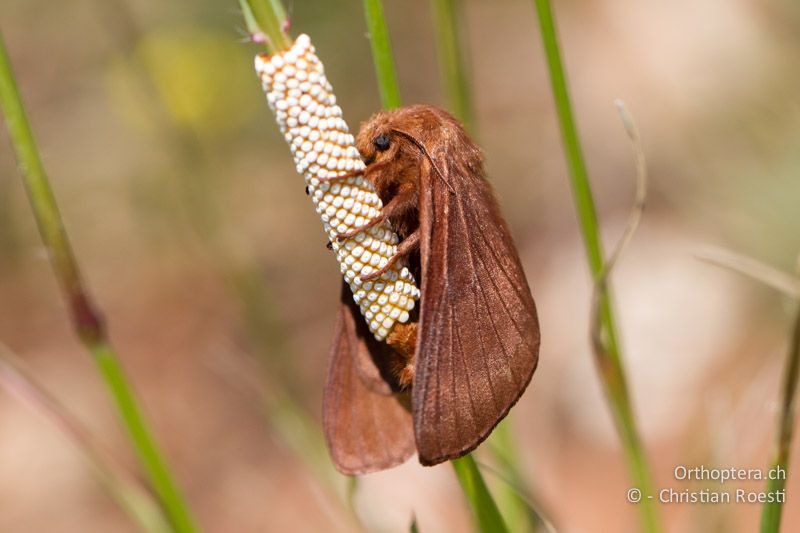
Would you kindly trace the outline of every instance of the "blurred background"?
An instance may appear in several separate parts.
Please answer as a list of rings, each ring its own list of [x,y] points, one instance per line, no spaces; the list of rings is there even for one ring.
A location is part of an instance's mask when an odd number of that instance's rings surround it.
[[[349,531],[357,528],[350,506],[371,531],[407,531],[413,513],[422,531],[468,530],[470,516],[449,464],[425,470],[413,460],[399,468],[360,479],[349,502],[344,478],[333,472],[321,441],[320,403],[341,277],[251,67],[257,47],[247,42],[237,1],[72,0],[4,0],[0,6],[0,25],[77,255],[154,429],[205,531]],[[649,164],[651,189],[644,221],[613,277],[629,380],[657,487],[698,490],[719,485],[674,480],[675,465],[765,468],[771,453],[780,379],[794,310],[791,300],[747,278],[696,259],[696,251],[709,244],[736,250],[793,273],[800,247],[800,7],[790,0],[599,0],[555,1],[573,98],[606,241],[619,239],[635,193],[632,147],[611,102],[622,97],[639,123]],[[624,499],[630,483],[588,343],[590,280],[579,235],[533,5],[528,0],[464,0],[463,38],[469,52],[478,139],[486,154],[489,175],[516,239],[539,310],[543,334],[539,370],[507,425],[524,469],[519,473],[537,507],[562,531],[636,531],[636,509]],[[0,340],[25,361],[35,376],[130,470],[136,463],[92,363],[72,334],[3,130],[0,134]],[[35,409],[2,392],[0,398],[0,531],[136,531],[96,479],[73,441]],[[380,107],[360,1],[312,0],[286,3],[294,32],[311,35],[352,130]],[[444,105],[429,2],[385,1],[404,102]],[[761,506],[671,504],[660,509],[669,532],[754,531]],[[800,527],[800,454],[795,452],[784,515],[784,532]],[[758,489],[762,482],[723,486]],[[485,445],[477,458],[490,462]]]

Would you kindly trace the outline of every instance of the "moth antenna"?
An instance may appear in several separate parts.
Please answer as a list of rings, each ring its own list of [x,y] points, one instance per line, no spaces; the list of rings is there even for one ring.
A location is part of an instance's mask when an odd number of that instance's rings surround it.
[[[439,168],[424,144],[413,135],[405,131],[393,128],[391,131],[398,134],[402,135],[408,139],[417,147],[418,147],[431,164],[436,173],[449,189],[451,193],[455,194],[455,191],[443,174]]]

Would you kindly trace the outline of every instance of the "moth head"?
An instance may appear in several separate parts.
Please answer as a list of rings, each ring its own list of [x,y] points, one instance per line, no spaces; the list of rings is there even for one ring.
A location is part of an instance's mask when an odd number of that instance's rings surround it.
[[[480,150],[469,138],[462,125],[446,111],[427,105],[414,105],[389,111],[380,112],[363,124],[357,138],[356,145],[366,164],[390,164],[396,168],[412,167],[422,164],[426,158],[439,175],[443,176],[442,171],[444,164],[443,154],[447,154],[448,159],[459,163],[470,169],[479,169],[481,162]]]
[[[363,124],[357,138],[356,145],[364,160],[368,164],[375,162],[387,162],[391,160],[408,160],[407,163],[419,162],[421,154],[418,144],[430,141],[430,137],[442,131],[441,124],[440,111],[430,106],[416,105],[393,110],[379,112]]]
[[[377,162],[386,162],[396,157],[400,148],[399,141],[389,122],[382,118],[383,113],[378,115],[363,125],[356,141],[356,145],[365,163],[370,164]]]

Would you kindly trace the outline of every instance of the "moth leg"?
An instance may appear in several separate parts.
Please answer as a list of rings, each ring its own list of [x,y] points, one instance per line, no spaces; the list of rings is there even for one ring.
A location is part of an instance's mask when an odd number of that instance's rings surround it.
[[[317,178],[320,183],[332,182],[343,179],[360,176],[366,176],[384,167],[387,163],[376,163],[368,166],[362,169],[349,171],[344,173],[332,176],[328,176],[323,178]]]
[[[384,205],[379,214],[365,224],[348,232],[342,233],[336,235],[337,240],[340,241],[353,237],[363,232],[379,223],[408,209],[410,205],[413,205],[413,200],[416,193],[412,185],[410,185],[398,191],[398,192],[388,203]]]
[[[320,183],[326,183],[348,178],[360,176],[365,174],[368,169],[363,169],[359,170],[350,171],[340,174],[326,177],[322,178],[317,178]]]
[[[346,239],[351,238],[361,233],[383,221],[387,218],[382,209],[381,213],[374,218],[370,220],[365,224],[351,231],[343,233],[336,234],[335,238],[340,242]]]
[[[393,256],[392,255],[384,266],[372,272],[360,276],[362,281],[371,281],[381,276],[391,269],[398,259],[404,256],[419,247],[420,241],[420,230],[418,229],[406,237],[402,242],[398,244],[396,252]]]

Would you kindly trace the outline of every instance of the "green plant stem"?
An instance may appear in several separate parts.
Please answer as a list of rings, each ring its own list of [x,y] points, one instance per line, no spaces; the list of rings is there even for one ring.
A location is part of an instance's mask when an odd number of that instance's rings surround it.
[[[363,0],[364,10],[379,90],[383,107],[387,109],[393,109],[401,106],[401,101],[395,66],[387,27],[385,19],[381,0]]]
[[[568,165],[576,210],[591,272],[595,280],[602,275],[604,268],[604,256],[598,228],[597,216],[570,101],[564,69],[562,63],[555,24],[549,0],[534,0],[539,20],[546,58]],[[615,318],[608,288],[604,285],[599,295],[599,318],[605,343],[604,357],[598,360],[601,377],[622,443],[633,481],[644,495],[639,507],[642,530],[648,532],[659,531],[659,525],[654,501],[648,498],[652,493],[652,484],[648,467],[638,433],[627,386],[615,322]]]
[[[386,24],[380,0],[364,0],[364,8],[381,100],[384,108],[388,109],[400,107],[401,101],[394,62]],[[505,532],[507,529],[493,499],[473,458],[469,455],[452,462],[454,468],[474,512],[481,532]],[[249,30],[255,34],[261,28],[265,28],[264,24],[257,14],[257,9],[254,4],[259,0],[240,0]],[[280,21],[280,14],[273,10],[268,17]],[[462,79],[460,88],[466,88],[466,82]]]
[[[120,366],[116,355],[108,340],[104,325],[85,288],[71,247],[25,111],[3,40],[0,34],[0,105],[4,113],[11,140],[17,155],[28,197],[55,274],[66,299],[75,330],[83,344],[91,354],[115,402],[132,443],[166,512],[175,531],[182,532],[194,531],[190,515],[142,417],[129,384]]]
[[[113,397],[125,426],[134,445],[138,458],[148,473],[150,481],[164,506],[176,531],[183,532],[190,532],[195,530],[183,499],[172,479],[167,465],[160,453],[143,417],[127,379],[114,350],[105,340],[88,347]]]
[[[451,461],[457,477],[464,493],[468,500],[480,532],[485,533],[503,533],[508,531],[504,521],[491,495],[474,459],[470,454]]]
[[[497,468],[497,477],[502,481],[499,485],[494,485],[497,504],[506,523],[511,531],[535,531],[541,529],[547,522],[529,502],[530,496],[526,481],[510,427],[510,414],[494,430],[487,441]]]
[[[449,110],[466,126],[468,130],[474,132],[473,104],[467,76],[462,43],[459,38],[459,30],[460,0],[433,0],[433,8],[439,64],[442,73]]]
[[[797,387],[800,376],[800,309],[798,309],[784,372],[779,423],[776,435],[776,448],[771,466],[771,470],[775,479],[770,479],[767,484],[767,491],[774,494],[785,491],[786,479],[788,472],[792,439],[793,437]],[[763,505],[760,528],[761,533],[775,533],[779,531],[783,506],[782,502],[767,502]]]
[[[462,2],[458,0],[432,0],[439,62],[448,109],[474,136],[476,132],[473,102],[471,94],[463,43],[459,36]],[[506,483],[495,487],[495,500],[507,525],[512,531],[533,530],[544,522],[538,515],[520,496],[516,490],[525,486],[518,455],[513,445],[509,416],[493,430],[488,442],[490,451],[502,470],[504,478],[513,481],[513,487]]]
[[[250,33],[254,35],[260,31],[266,39],[265,45],[271,53],[289,49],[292,45],[292,41],[285,29],[287,20],[286,14],[280,0],[239,0]]]
[[[380,0],[364,0],[364,6],[372,47],[373,56],[379,85],[382,104],[385,109],[400,107],[401,101],[390,43]],[[479,530],[484,533],[491,532],[507,532],[506,525],[473,457],[468,455],[451,462],[475,517]]]

